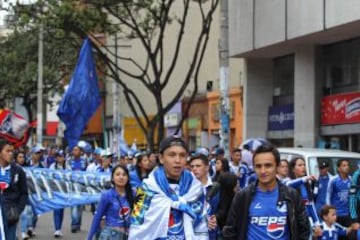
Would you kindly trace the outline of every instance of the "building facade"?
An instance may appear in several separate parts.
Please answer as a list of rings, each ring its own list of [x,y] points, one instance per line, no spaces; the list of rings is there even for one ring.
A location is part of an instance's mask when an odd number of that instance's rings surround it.
[[[360,102],[360,50],[359,46],[360,38],[360,2],[355,0],[344,1],[326,0],[322,1],[312,0],[307,1],[285,0],[231,0],[229,16],[230,48],[230,55],[235,58],[245,58],[246,66],[246,79],[244,83],[244,137],[267,137],[277,144],[290,146],[327,147],[346,149],[356,151],[360,151]]]
[[[200,30],[201,16],[196,2],[192,2],[190,6],[188,14],[187,24],[185,28],[180,53],[170,81],[165,88],[162,94],[165,105],[169,102],[180,87],[184,78],[184,73],[186,73],[193,56],[193,51],[195,47],[196,38]],[[198,92],[200,98],[210,92],[219,90],[219,79],[220,75],[219,56],[220,20],[220,5],[213,16],[211,28],[207,47],[199,73]],[[146,53],[140,43],[137,39],[132,40],[118,39],[118,44],[116,45],[114,36],[110,36],[107,40],[109,46],[121,46],[118,50],[122,57],[130,57],[141,64],[146,63]],[[144,86],[122,74],[120,76],[130,89],[134,89],[147,112],[149,116],[156,114],[156,104],[154,98]],[[132,112],[127,103],[121,87],[118,98],[120,103],[119,110],[121,116],[124,134],[130,144],[139,134],[140,128],[138,125],[138,130],[134,130],[135,125],[131,128],[126,128],[124,121],[136,123]],[[178,29],[179,25],[175,22],[169,26],[164,34],[164,58],[165,74],[168,67],[167,63],[170,63],[174,52],[174,45],[178,36]],[[243,63],[242,59],[231,59],[229,69],[229,88],[235,87],[240,88],[244,74],[243,73]],[[165,122],[166,127],[169,134],[173,133],[176,123],[179,122],[183,107],[176,106],[164,117],[171,122]],[[113,80],[107,78],[107,95],[106,112],[107,118],[113,118],[114,108],[113,99],[114,95],[112,90],[113,86]],[[175,11],[182,11],[183,5],[182,1],[174,1],[173,11],[173,15],[180,15]],[[190,96],[195,84],[190,83],[183,97],[179,99],[179,103]],[[207,135],[207,127],[203,137],[198,139],[197,143],[202,145],[209,146],[207,140],[199,141],[199,139],[209,139],[213,137]],[[123,67],[132,70],[134,67],[128,61],[118,62]],[[109,130],[108,136],[113,136],[111,132],[111,120],[106,128]],[[186,132],[188,121],[183,126]],[[188,117],[195,119],[196,115]],[[194,142],[193,138],[187,140]]]

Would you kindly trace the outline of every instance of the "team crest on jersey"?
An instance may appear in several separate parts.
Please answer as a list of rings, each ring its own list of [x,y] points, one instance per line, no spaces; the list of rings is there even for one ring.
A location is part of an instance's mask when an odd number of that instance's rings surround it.
[[[277,204],[277,210],[282,213],[286,213],[287,211],[287,206],[286,202],[281,202]]]

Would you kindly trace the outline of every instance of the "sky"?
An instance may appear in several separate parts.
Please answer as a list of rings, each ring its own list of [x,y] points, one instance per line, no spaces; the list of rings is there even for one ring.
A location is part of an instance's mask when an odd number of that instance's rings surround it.
[[[15,4],[17,1],[23,4],[29,4],[36,1],[37,0],[0,0],[0,3],[1,9],[9,9],[10,4]],[[0,26],[3,26],[4,24],[4,16],[9,12],[5,10],[0,10]]]

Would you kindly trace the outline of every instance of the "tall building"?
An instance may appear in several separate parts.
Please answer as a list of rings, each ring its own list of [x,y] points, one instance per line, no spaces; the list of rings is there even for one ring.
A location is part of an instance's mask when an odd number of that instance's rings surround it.
[[[322,1],[312,0],[307,1],[285,0],[230,0],[230,55],[235,58],[244,58],[246,77],[244,84],[244,136],[248,137],[253,136],[266,137],[279,145],[295,146],[299,145],[311,147],[329,147],[360,151],[360,16],[360,2],[356,0],[341,1],[327,0]]]

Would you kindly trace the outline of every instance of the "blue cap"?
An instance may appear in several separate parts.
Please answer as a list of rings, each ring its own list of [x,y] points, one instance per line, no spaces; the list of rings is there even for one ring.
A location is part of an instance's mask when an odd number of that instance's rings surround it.
[[[98,155],[102,154],[100,153],[105,149],[103,149],[99,147],[95,148],[95,149],[93,153]]]
[[[209,156],[209,152],[208,149],[207,149],[204,147],[199,147],[201,148],[197,148],[195,152],[195,154],[201,154],[207,157]]]
[[[55,155],[58,156],[64,157],[65,155],[64,151],[63,150],[60,150],[56,151]]]

